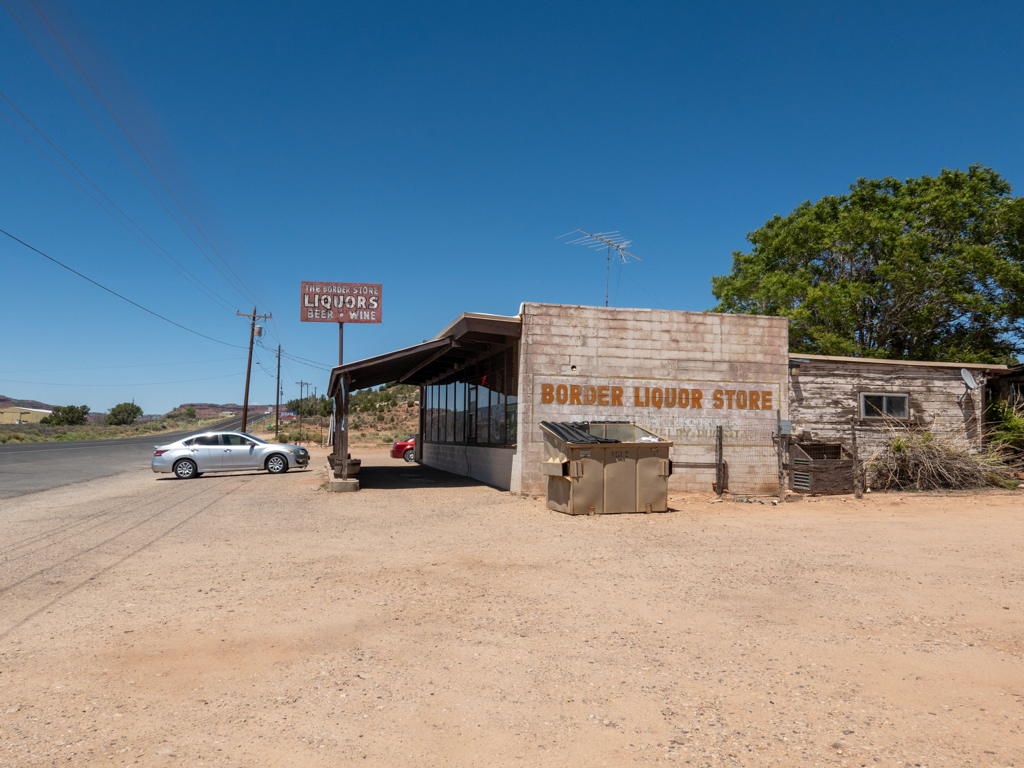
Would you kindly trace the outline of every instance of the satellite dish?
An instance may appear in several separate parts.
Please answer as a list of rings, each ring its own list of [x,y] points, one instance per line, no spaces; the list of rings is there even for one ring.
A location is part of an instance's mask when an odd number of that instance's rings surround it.
[[[968,394],[978,388],[978,385],[972,373],[966,368],[961,368],[961,375],[966,387],[965,392],[960,395],[957,399],[958,404],[961,404]]]

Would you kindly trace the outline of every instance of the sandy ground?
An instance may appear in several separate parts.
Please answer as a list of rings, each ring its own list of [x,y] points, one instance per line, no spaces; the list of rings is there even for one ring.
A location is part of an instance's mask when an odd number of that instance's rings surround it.
[[[391,459],[364,453],[364,490],[354,495],[322,491],[321,457],[306,473],[209,475],[194,481],[159,479],[146,469],[6,501],[0,507],[0,766],[100,765],[189,766],[608,766],[663,762],[675,765],[1024,766],[1023,514],[1020,494],[815,499],[777,506],[678,498],[670,514],[572,518],[481,485]]]

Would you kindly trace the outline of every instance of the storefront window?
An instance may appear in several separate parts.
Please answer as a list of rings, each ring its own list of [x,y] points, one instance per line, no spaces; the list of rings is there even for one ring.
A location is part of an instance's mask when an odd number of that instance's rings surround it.
[[[513,346],[469,366],[439,383],[424,387],[425,426],[424,431],[426,441],[484,445],[507,445],[515,443],[517,434],[516,426],[518,366],[518,348]]]

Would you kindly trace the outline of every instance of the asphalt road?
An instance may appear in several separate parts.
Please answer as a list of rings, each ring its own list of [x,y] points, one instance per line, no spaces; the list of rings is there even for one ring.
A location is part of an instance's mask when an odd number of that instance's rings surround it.
[[[169,443],[200,432],[238,429],[242,423],[239,416],[198,430],[162,433],[130,438],[66,442],[49,442],[0,445],[0,500],[115,474],[122,471],[149,465],[155,445]]]

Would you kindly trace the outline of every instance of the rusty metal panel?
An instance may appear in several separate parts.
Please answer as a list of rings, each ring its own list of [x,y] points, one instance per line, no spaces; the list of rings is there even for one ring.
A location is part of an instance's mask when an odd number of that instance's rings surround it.
[[[647,511],[650,504],[650,511],[659,512],[667,511],[668,505],[668,447],[646,446],[638,448],[636,495],[636,511],[641,512]]]
[[[605,513],[604,497],[603,448],[587,448],[581,449],[570,447],[570,455],[575,459],[569,466],[576,465],[578,474],[571,479],[571,506],[570,511],[574,514],[601,514]]]
[[[638,448],[612,446],[604,449],[605,458],[604,479],[605,504],[604,509],[606,514],[632,512],[637,511],[636,502]]]
[[[382,323],[382,284],[314,282],[302,281],[301,286],[301,297],[300,320],[304,322],[366,323]]]
[[[570,512],[571,490],[571,482],[568,478],[547,476],[547,507],[555,511],[566,513]]]

